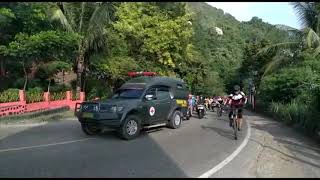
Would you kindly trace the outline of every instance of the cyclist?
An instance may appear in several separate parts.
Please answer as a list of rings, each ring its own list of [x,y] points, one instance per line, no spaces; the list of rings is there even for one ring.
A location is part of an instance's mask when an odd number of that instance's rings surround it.
[[[212,96],[209,98],[209,109],[212,110],[214,110],[212,108],[212,104],[214,100]]]
[[[237,111],[238,117],[237,121],[239,126],[238,127],[238,131],[240,131],[242,126],[242,117],[243,119],[242,113],[243,109],[243,105],[247,103],[247,99],[244,93],[240,90],[240,86],[239,85],[235,85],[234,88],[234,93],[229,95],[229,98],[228,103],[230,106],[229,118],[230,120],[230,127],[232,127],[233,123],[232,119],[233,111],[234,108],[238,108],[238,113]]]
[[[209,98],[205,97],[204,100],[204,102],[206,110],[208,110],[209,106]]]
[[[216,100],[218,109],[218,111],[221,107],[222,109],[223,102],[223,98],[222,100],[221,96],[218,96]]]

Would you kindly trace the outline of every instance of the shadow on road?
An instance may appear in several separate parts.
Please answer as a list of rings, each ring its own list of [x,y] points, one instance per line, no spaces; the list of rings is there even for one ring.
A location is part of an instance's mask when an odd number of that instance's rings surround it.
[[[210,126],[206,126],[202,125],[201,128],[203,129],[212,130],[219,134],[219,135],[229,139],[234,140],[233,130],[230,127],[230,130],[227,130],[214,127]]]
[[[79,142],[27,149],[12,151],[0,152],[0,177],[67,177],[135,177],[159,177],[163,178],[172,177],[177,177],[182,178],[187,177],[186,173],[182,170],[176,162],[169,156],[155,140],[148,135],[151,132],[144,130],[139,138],[129,141],[123,140],[118,137],[116,131],[108,131],[89,140]],[[53,124],[30,128],[12,135],[0,140],[0,150],[6,149],[40,145],[80,139],[89,138],[81,130],[80,126],[75,122]],[[161,130],[162,127],[153,129],[153,131]]]

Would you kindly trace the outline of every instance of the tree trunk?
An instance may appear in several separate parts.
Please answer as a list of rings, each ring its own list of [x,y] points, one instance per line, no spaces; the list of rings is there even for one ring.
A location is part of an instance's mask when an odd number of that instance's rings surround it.
[[[32,65],[30,74],[28,75],[29,77],[27,78],[31,79],[34,79],[36,74],[38,70],[38,64],[36,62],[32,62]]]
[[[64,81],[65,77],[64,79],[65,73],[63,69],[62,71],[62,84],[64,84]]]
[[[81,86],[83,67],[84,57],[81,53],[77,59],[77,82],[76,89],[76,93],[80,95],[81,89],[82,86]]]
[[[49,94],[50,90],[51,78],[50,80],[49,78],[48,89],[47,91]]]
[[[4,66],[4,59],[1,59],[0,62],[0,76],[4,76],[2,77],[6,76],[6,74]]]
[[[28,80],[28,76],[25,66],[24,62],[22,63],[25,76],[25,81],[23,89],[25,92],[27,84]]]
[[[83,90],[85,93],[86,85],[86,81],[85,76],[82,76],[83,80],[82,92]]]

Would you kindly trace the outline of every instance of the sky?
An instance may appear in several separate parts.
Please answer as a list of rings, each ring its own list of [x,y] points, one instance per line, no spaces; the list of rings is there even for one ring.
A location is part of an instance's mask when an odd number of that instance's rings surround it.
[[[207,2],[208,4],[224,11],[230,14],[240,21],[248,21],[254,16],[261,18],[265,22],[272,24],[282,24],[287,25],[294,28],[300,29],[301,27],[296,16],[292,5],[287,2]]]

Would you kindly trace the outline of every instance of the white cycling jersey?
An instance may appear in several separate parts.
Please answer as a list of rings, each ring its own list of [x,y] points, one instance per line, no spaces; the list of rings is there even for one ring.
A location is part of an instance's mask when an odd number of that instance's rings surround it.
[[[230,99],[235,100],[239,100],[246,97],[245,96],[245,95],[242,91],[237,95],[230,94],[230,95],[232,98]]]

